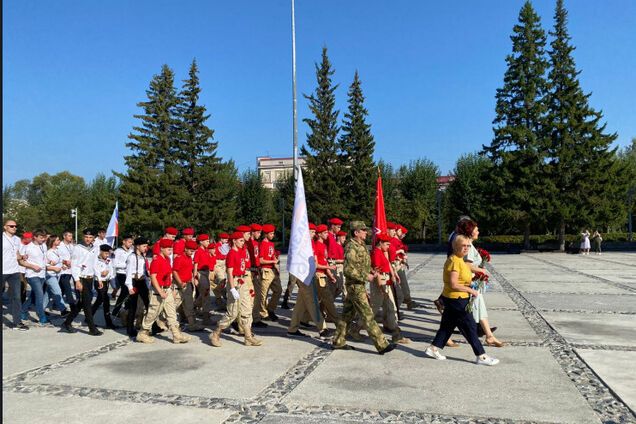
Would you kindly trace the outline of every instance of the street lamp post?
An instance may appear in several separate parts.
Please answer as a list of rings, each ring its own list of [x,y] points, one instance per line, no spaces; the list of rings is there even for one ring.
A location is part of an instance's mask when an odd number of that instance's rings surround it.
[[[295,4],[294,0],[291,0],[291,7],[292,39],[292,85],[293,107],[293,169],[294,183],[297,179],[298,145],[297,111],[297,99],[296,76],[296,53],[295,30]]]
[[[73,209],[71,209],[71,217],[75,219],[75,243],[77,243],[78,239],[78,216],[77,218],[78,213],[78,209],[77,207]]]

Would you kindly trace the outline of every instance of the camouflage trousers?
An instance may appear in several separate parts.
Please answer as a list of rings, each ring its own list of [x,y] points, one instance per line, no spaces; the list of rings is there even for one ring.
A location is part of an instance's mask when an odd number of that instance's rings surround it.
[[[347,295],[344,302],[342,318],[338,323],[335,338],[334,336],[333,346],[340,347],[345,344],[345,337],[347,333],[347,326],[350,325],[353,319],[357,318],[361,320],[373,342],[377,350],[380,351],[389,345],[383,333],[374,318],[374,315],[368,300],[365,285],[361,284],[347,284]]]

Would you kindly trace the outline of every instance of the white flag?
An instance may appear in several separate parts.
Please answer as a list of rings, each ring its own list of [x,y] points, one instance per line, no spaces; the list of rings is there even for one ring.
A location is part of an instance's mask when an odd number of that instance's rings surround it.
[[[296,182],[295,193],[295,197],[292,220],[290,242],[287,260],[287,269],[290,274],[302,281],[307,285],[310,285],[316,270],[316,266],[309,229],[304,187],[301,169],[299,165],[298,170],[298,178]]]

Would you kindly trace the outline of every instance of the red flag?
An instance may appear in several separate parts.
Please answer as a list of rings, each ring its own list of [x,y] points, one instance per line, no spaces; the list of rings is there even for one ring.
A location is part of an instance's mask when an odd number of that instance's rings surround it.
[[[383,193],[381,174],[378,168],[378,177],[376,185],[375,211],[374,215],[373,228],[373,237],[372,246],[375,246],[376,242],[376,238],[378,234],[387,232],[387,226],[384,202]]]

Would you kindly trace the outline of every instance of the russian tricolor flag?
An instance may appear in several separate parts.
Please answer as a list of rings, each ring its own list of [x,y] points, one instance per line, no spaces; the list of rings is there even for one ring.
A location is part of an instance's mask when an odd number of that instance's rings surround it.
[[[119,232],[118,219],[118,202],[116,202],[115,208],[112,215],[109,223],[107,229],[106,238],[111,246],[111,247],[115,247],[114,246],[115,241],[118,236]]]

